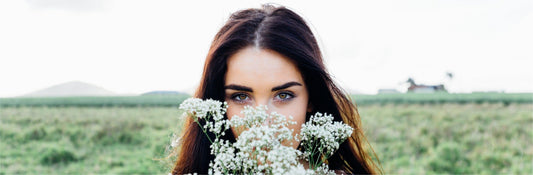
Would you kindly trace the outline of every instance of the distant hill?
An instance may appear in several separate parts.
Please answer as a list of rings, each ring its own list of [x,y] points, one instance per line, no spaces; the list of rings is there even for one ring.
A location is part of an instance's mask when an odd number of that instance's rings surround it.
[[[140,95],[184,95],[187,93],[184,93],[176,91],[149,91],[151,92],[147,92]]]
[[[24,95],[22,97],[55,97],[76,96],[114,96],[118,94],[107,90],[101,87],[91,84],[79,81],[72,81],[56,85]]]

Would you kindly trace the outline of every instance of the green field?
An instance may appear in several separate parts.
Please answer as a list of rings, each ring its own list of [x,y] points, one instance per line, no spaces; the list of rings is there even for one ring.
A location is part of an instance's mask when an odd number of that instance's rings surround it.
[[[112,107],[106,108],[84,107],[56,107],[52,108],[46,107],[23,107],[19,108],[9,107],[0,109],[0,163],[0,174],[71,174],[106,173],[147,174],[162,173],[167,167],[159,161],[153,160],[164,156],[165,149],[170,140],[170,135],[178,129],[180,112],[176,108],[160,107],[138,107],[130,108]]]
[[[364,106],[359,108],[367,137],[371,142],[382,163],[385,172],[389,173],[412,174],[442,173],[461,174],[533,174],[533,104],[443,104],[441,105],[380,105]]]
[[[448,103],[459,104],[476,103],[474,104],[491,103],[503,103],[504,105],[515,104],[529,104],[533,103],[533,93],[450,93],[434,93],[430,94],[420,93],[410,93],[406,94],[389,94],[367,95],[353,95],[352,98],[356,101],[358,105],[383,104],[446,104]]]
[[[144,95],[142,96],[133,96],[89,97],[40,97],[42,98],[35,97],[13,98],[0,98],[0,107],[18,107],[29,106],[38,107],[42,106],[53,107],[178,107],[180,103],[190,97],[187,95],[170,95],[166,96],[160,95]]]
[[[171,165],[167,162],[158,159],[164,157],[172,133],[180,130],[180,113],[176,107],[186,97],[172,96],[174,97],[155,96],[151,97],[127,97],[31,98],[20,98],[0,99],[0,169],[0,174],[77,174],[108,173],[143,174],[166,174]],[[505,173],[522,174],[531,174],[533,170],[533,103],[530,94],[494,94],[482,96],[471,93],[460,98],[453,95],[433,94],[422,96],[415,94],[400,95],[353,96],[358,105],[367,137],[381,161],[385,173],[418,174],[466,173],[497,174]],[[126,98],[120,103],[115,99]],[[67,98],[77,102],[65,102]],[[43,100],[41,105],[35,101]],[[151,99],[145,101],[140,98]],[[494,97],[500,95],[499,99]]]

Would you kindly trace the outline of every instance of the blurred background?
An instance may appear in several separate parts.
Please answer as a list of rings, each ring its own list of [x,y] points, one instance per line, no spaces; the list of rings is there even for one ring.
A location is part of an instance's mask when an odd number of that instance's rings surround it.
[[[369,1],[213,1],[184,2],[167,0],[146,1],[127,0],[0,0],[0,158],[0,174],[69,174],[81,171],[89,173],[136,173],[155,174],[168,172],[174,157],[167,157],[168,147],[173,134],[179,134],[181,125],[179,103],[190,96],[198,84],[211,40],[232,12],[270,2],[288,7],[304,17],[317,37],[330,73],[358,105],[366,135],[385,172],[414,174],[441,173],[464,174],[533,173],[533,36],[533,2],[528,0],[500,1],[389,0]]]

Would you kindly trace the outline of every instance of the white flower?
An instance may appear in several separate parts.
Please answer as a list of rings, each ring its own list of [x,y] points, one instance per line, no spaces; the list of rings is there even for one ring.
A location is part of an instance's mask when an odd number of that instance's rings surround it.
[[[306,170],[303,166],[304,165],[297,165],[299,166],[294,166],[289,169],[286,174],[295,175],[312,175],[316,173],[313,170],[309,169]]]
[[[341,122],[333,122],[333,116],[327,114],[317,113],[310,117],[309,121],[303,124],[301,130],[301,144],[305,150],[318,150],[320,154],[319,159],[322,159],[322,162],[319,160],[313,160],[314,156],[312,152],[304,152],[304,156],[307,156],[306,160],[310,161],[310,165],[313,167],[317,167],[321,163],[335,152],[339,147],[341,142],[343,142],[352,134],[353,130],[350,126]]]
[[[352,134],[352,128],[341,122],[333,122],[333,116],[320,113],[311,116],[309,121],[302,125],[300,136],[301,143],[304,149],[303,153],[291,147],[281,144],[286,141],[299,140],[292,135],[293,131],[288,126],[296,123],[291,116],[287,117],[274,112],[268,115],[266,106],[252,107],[246,105],[242,113],[244,117],[233,116],[231,121],[226,120],[224,116],[227,110],[227,103],[209,99],[205,100],[191,98],[186,100],[180,105],[180,109],[186,111],[200,126],[204,133],[210,132],[214,134],[216,138],[209,138],[211,142],[211,154],[215,156],[214,160],[210,162],[209,174],[324,174],[329,174],[333,173],[324,162],[330,156],[335,152],[343,141]],[[244,128],[234,143],[220,138],[230,127]],[[310,161],[311,169],[305,170],[298,160],[303,157]],[[174,140],[171,145],[176,146],[178,141]],[[317,155],[322,159],[312,160]]]
[[[315,169],[315,173],[317,174],[324,175],[335,175],[335,172],[331,170],[329,170],[328,166],[324,163],[322,163],[322,165],[316,168],[318,169]]]
[[[276,174],[284,174],[294,166],[298,166],[299,165],[298,158],[298,151],[290,147],[279,144],[271,150],[269,151],[267,157],[267,161],[271,163],[269,164],[272,168],[272,169],[271,173]]]

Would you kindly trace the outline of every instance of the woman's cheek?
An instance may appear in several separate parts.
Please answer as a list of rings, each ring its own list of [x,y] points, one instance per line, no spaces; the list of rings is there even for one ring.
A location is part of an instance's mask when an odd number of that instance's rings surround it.
[[[277,112],[287,117],[292,115],[292,120],[296,122],[296,124],[289,125],[288,127],[293,130],[293,136],[300,133],[301,127],[303,123],[305,123],[307,107],[307,102],[303,103],[304,102],[294,101],[298,103],[291,103],[291,105],[288,105],[278,108]],[[292,147],[296,149],[299,144],[299,142],[293,139],[292,143]],[[284,145],[289,145],[289,143],[285,142]]]
[[[298,98],[296,100],[291,103],[287,105],[280,107],[278,114],[279,113],[280,113],[286,116],[291,116],[293,117],[293,121],[295,121],[297,122],[299,127],[305,122],[307,109],[307,101],[306,99]]]

